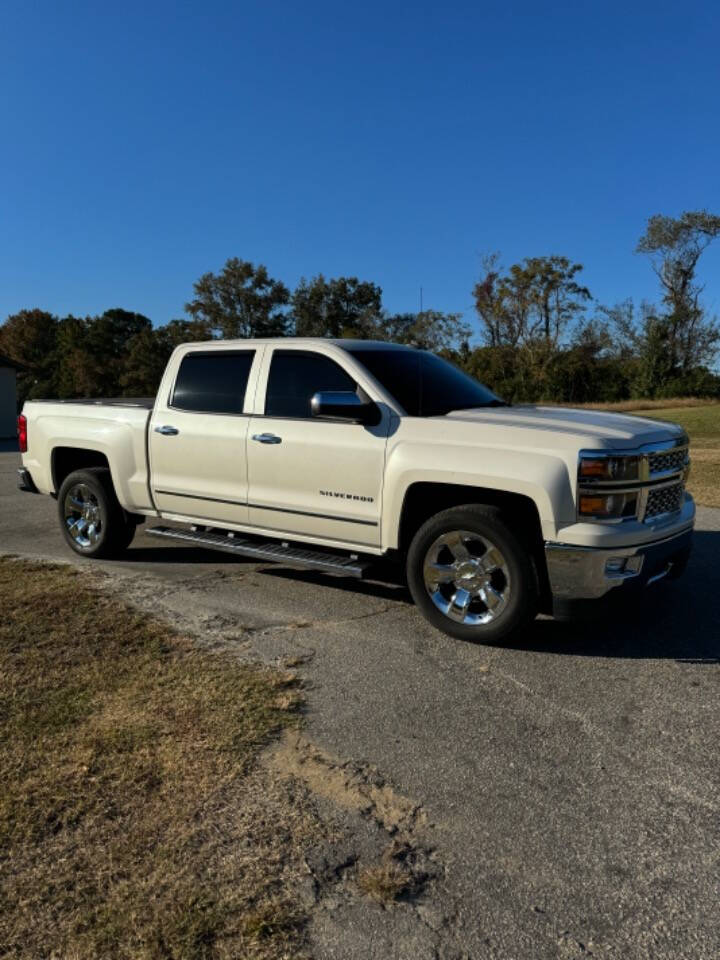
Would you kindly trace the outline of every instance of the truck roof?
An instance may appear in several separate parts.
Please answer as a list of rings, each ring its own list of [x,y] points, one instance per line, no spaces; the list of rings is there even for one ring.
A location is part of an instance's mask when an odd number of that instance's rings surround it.
[[[217,339],[202,341],[191,341],[181,344],[182,347],[215,347],[220,348],[226,346],[269,345],[296,344],[309,346],[329,343],[344,349],[361,347],[365,349],[396,349],[401,350],[416,349],[412,346],[385,341],[358,339],[311,337],[275,337],[271,338],[257,338]]]

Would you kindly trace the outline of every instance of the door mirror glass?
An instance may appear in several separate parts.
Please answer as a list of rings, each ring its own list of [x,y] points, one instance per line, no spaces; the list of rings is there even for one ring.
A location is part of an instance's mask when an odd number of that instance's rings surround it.
[[[366,398],[362,398],[353,392],[337,391],[323,391],[314,393],[311,402],[311,408],[312,416],[322,418],[369,425],[376,425],[380,419],[380,411],[372,400]]]

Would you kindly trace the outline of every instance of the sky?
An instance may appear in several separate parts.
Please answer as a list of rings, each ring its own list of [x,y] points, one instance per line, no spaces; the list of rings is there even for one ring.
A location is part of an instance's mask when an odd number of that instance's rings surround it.
[[[394,312],[417,310],[422,286],[424,307],[473,315],[472,291],[483,254],[498,250],[506,267],[526,256],[561,254],[584,264],[583,280],[600,303],[658,298],[657,282],[646,258],[633,252],[649,215],[705,208],[720,214],[720,9],[715,2],[424,2],[180,2],[66,3],[1,0],[0,14],[0,319],[22,308],[39,307],[57,314],[94,314],[115,306],[142,312],[159,325],[182,315],[196,278],[234,256],[261,263],[292,288],[301,277],[352,275],[380,284],[386,308]],[[700,267],[707,307],[720,314],[720,240],[704,254]]]

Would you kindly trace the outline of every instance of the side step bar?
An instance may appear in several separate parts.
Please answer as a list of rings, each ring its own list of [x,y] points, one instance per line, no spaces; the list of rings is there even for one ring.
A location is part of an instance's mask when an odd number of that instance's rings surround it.
[[[361,560],[355,555],[336,554],[289,545],[285,542],[251,540],[240,534],[218,532],[214,530],[193,527],[188,530],[160,526],[147,529],[146,533],[152,536],[180,540],[200,547],[217,550],[264,561],[281,562],[312,569],[358,578],[362,578],[370,566],[369,562]]]

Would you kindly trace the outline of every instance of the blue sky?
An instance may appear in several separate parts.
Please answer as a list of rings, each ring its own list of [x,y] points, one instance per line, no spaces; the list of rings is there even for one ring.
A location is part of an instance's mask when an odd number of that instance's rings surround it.
[[[291,287],[300,276],[353,274],[380,283],[389,310],[417,310],[421,284],[426,307],[472,313],[471,291],[483,252],[500,250],[507,265],[525,256],[562,253],[585,264],[584,279],[600,302],[656,297],[657,288],[648,261],[632,252],[648,216],[704,207],[720,214],[720,12],[712,2],[536,3],[215,2],[67,3],[4,0],[0,36],[0,119],[4,142],[0,155],[0,319],[24,306],[86,315],[117,305],[141,311],[160,324],[180,315],[196,278],[234,256],[261,262]],[[700,262],[708,306],[720,314],[720,241]]]

